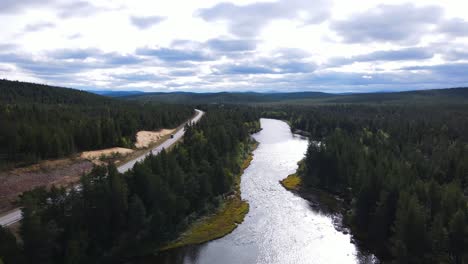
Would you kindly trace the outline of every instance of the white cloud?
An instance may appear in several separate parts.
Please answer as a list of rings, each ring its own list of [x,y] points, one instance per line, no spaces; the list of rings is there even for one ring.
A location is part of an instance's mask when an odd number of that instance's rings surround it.
[[[468,76],[461,74],[457,67],[467,68],[468,23],[467,2],[456,0],[414,0],[409,4],[407,0],[362,0],[358,3],[346,0],[260,0],[217,0],[195,1],[178,0],[168,1],[123,0],[119,1],[103,0],[90,1],[50,0],[42,1],[30,0],[18,1],[6,0],[0,2],[0,17],[2,24],[0,35],[0,78],[16,79],[83,88],[133,88],[164,90],[296,90],[300,89],[332,91],[370,90],[459,86],[468,85]]]

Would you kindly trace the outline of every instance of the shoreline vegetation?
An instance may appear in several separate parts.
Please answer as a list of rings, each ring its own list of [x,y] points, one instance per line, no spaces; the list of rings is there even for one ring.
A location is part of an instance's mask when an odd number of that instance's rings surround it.
[[[286,189],[290,191],[299,191],[299,190],[301,187],[302,181],[300,177],[299,177],[297,173],[294,173],[287,176],[287,177],[280,181],[279,181],[282,186]]]
[[[247,158],[242,161],[240,172],[236,175],[235,180],[234,193],[226,197],[218,209],[212,214],[204,216],[196,221],[184,232],[175,240],[163,247],[158,251],[165,251],[186,246],[200,244],[221,238],[231,233],[238,225],[242,223],[246,215],[249,211],[249,206],[248,202],[242,199],[240,187],[241,178],[245,170],[249,167],[254,155],[252,154],[258,147],[259,143],[252,139],[250,150]]]
[[[308,201],[309,205],[313,211],[323,214],[329,215],[332,219],[336,230],[345,234],[350,233],[351,226],[349,224],[346,220],[346,214],[349,209],[347,205],[344,202],[342,198],[322,189],[305,186],[303,179],[305,163],[303,159],[298,163],[299,167],[295,173],[289,175],[279,182],[285,189]],[[368,250],[363,241],[356,240],[354,236],[352,242],[358,245],[364,249]]]

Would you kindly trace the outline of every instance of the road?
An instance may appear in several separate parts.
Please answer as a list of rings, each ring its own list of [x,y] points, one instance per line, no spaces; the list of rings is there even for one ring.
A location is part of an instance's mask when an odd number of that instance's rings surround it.
[[[182,128],[175,133],[173,137],[168,139],[161,144],[145,154],[130,161],[118,167],[118,171],[122,173],[127,171],[131,169],[135,164],[135,163],[139,162],[143,160],[152,153],[153,155],[157,155],[164,149],[168,148],[174,144],[180,139],[182,138],[185,132],[185,128]],[[21,211],[20,209],[16,209],[0,217],[0,226],[8,226],[14,224],[22,219]],[[198,122],[205,112],[195,109],[196,113],[195,117],[190,120],[189,123],[194,123]]]
[[[161,144],[145,154],[118,167],[118,171],[122,173],[127,171],[131,169],[135,164],[135,163],[139,162],[143,160],[152,153],[154,155],[158,155],[163,149],[167,149],[175,143],[181,138],[182,138],[185,132],[185,128],[182,128],[174,134],[174,137],[168,139]],[[203,116],[204,112],[200,110],[196,109],[194,110],[197,112],[196,115],[190,122],[194,122],[194,123],[198,122],[201,117]]]

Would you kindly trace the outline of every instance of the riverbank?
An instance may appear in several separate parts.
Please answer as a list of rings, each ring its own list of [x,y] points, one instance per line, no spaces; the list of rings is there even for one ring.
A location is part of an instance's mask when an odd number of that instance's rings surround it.
[[[326,215],[330,217],[336,230],[344,234],[352,234],[352,243],[359,247],[364,252],[368,254],[372,252],[371,247],[362,237],[362,236],[351,231],[353,228],[346,217],[350,210],[349,206],[341,197],[332,194],[324,190],[303,185],[302,176],[301,176],[304,172],[301,165],[304,163],[302,161],[297,164],[299,164],[299,168],[297,172],[290,175],[279,182],[286,190],[290,191],[308,201],[310,208],[318,213]],[[372,258],[373,263],[378,263],[377,257]],[[378,259],[382,259],[383,257],[379,255]]]
[[[300,177],[295,173],[288,176],[288,177],[280,181],[281,185],[286,189],[290,191],[298,191],[302,183],[302,181]]]
[[[339,223],[335,220],[341,220],[346,213],[347,208],[341,199],[325,191],[315,188],[305,187],[303,184],[300,172],[295,173],[290,175],[286,178],[280,181],[280,184],[286,189],[307,200],[310,206],[313,210],[330,216],[334,219],[334,223],[337,230],[341,231],[344,233],[348,233],[347,229],[343,223]]]
[[[176,240],[161,248],[162,251],[190,245],[195,245],[214,240],[225,236],[232,232],[239,224],[243,222],[245,216],[249,211],[249,204],[241,198],[240,184],[242,175],[253,159],[253,152],[258,146],[258,142],[252,141],[248,157],[242,161],[240,172],[236,175],[235,180],[234,193],[225,199],[220,207],[214,214],[203,217],[194,223]]]

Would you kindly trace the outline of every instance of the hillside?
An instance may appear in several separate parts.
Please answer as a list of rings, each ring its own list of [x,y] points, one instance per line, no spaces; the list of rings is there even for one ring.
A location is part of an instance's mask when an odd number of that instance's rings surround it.
[[[4,80],[0,80],[0,102],[8,104],[30,103],[51,104],[82,104],[91,105],[97,104],[108,103],[112,102],[108,98],[83,91],[67,88],[50,86],[41,84]]]
[[[173,93],[146,93],[144,94],[127,96],[126,99],[146,102],[148,101],[173,103],[196,104],[227,103],[268,103],[279,102],[287,100],[297,100],[307,98],[326,98],[333,97],[336,95],[318,92],[307,92],[285,93],[270,93],[240,92],[200,93],[175,92]]]
[[[126,96],[125,99],[146,102],[161,102],[172,103],[195,104],[213,104],[211,103],[226,104],[301,104],[305,105],[312,104],[391,104],[420,103],[442,103],[449,104],[453,103],[462,104],[468,103],[468,88],[451,88],[449,89],[439,89],[418,91],[400,92],[372,93],[340,94],[336,94],[317,92],[270,93],[259,93],[251,92],[241,93],[237,92],[231,93],[227,92],[213,93],[187,93],[183,92],[167,93],[147,93],[143,94]]]
[[[14,81],[0,80],[0,144],[0,167],[9,167],[34,163],[40,160],[64,157],[80,151],[97,149],[117,146],[130,147],[135,140],[135,133],[140,130],[154,130],[175,127],[189,118],[193,113],[193,109],[187,106],[165,105],[144,105],[137,102],[122,101],[78,90]]]
[[[421,103],[468,103],[468,88],[450,88],[448,89],[439,89],[415,91],[401,92],[373,93],[353,94],[337,96],[318,101],[318,102],[329,103],[354,103],[361,104],[365,103],[388,104]]]

